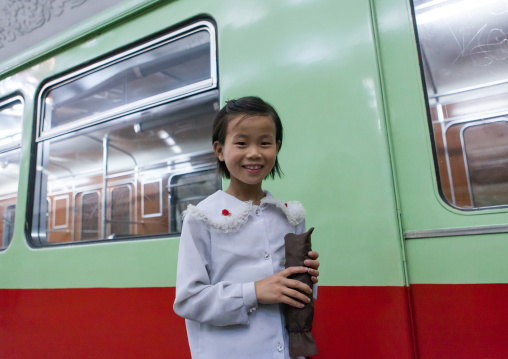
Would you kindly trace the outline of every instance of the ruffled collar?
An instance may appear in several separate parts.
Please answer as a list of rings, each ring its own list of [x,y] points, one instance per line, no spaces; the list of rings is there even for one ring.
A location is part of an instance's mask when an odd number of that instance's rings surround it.
[[[250,216],[255,214],[259,207],[266,205],[272,205],[280,209],[284,214],[291,225],[296,226],[304,220],[305,215],[305,211],[301,203],[296,201],[285,202],[275,198],[267,191],[265,191],[265,197],[262,198],[259,206],[254,205],[251,201],[241,201],[235,197],[228,194],[221,190],[219,190],[197,205],[188,205],[187,209],[183,214],[184,216],[189,215],[201,220],[210,228],[226,233],[238,231],[242,225],[246,223]]]

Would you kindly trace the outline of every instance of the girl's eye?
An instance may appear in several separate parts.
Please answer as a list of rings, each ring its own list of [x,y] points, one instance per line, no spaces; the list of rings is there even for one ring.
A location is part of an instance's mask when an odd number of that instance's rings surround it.
[[[240,142],[242,141],[238,142],[235,144],[238,146],[244,146],[247,144],[244,142]]]
[[[273,143],[269,142],[262,142],[261,145],[264,146],[269,146]]]

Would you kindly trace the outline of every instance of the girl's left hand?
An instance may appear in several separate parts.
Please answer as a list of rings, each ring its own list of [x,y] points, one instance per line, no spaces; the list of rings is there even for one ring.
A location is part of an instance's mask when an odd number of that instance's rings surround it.
[[[313,283],[317,283],[318,281],[319,271],[318,269],[320,265],[319,261],[317,259],[319,256],[318,252],[314,251],[310,251],[308,254],[311,259],[308,259],[304,261],[304,265],[310,268],[308,272],[311,276],[311,281],[312,279]]]

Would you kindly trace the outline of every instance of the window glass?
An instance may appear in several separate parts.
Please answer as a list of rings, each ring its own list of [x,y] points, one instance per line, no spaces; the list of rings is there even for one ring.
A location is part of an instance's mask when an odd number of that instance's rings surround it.
[[[162,179],[157,180],[152,182],[143,183],[142,186],[143,194],[142,201],[142,216],[146,218],[156,216],[162,215],[162,204],[163,200],[162,183]]]
[[[6,248],[11,241],[13,236],[14,231],[15,215],[15,205],[10,205],[5,208],[3,215],[3,227],[2,244],[2,248]]]
[[[471,191],[470,195],[473,207],[488,207],[502,205],[508,203],[508,116],[491,122],[481,121],[468,123],[463,129],[463,147],[464,149]]]
[[[121,187],[114,188],[111,193],[111,213],[110,238],[114,238],[123,236],[127,236],[131,234],[131,207],[134,203],[129,186],[119,186]]]
[[[508,9],[505,1],[497,0],[480,1],[464,0],[413,0],[422,65],[430,113],[431,132],[433,136],[441,193],[445,200],[454,207],[465,209],[489,208],[508,205],[508,176],[505,169],[508,161],[508,147],[505,117],[508,113]]]
[[[170,226],[176,202],[170,200],[168,183],[174,176],[203,171],[215,167],[215,158],[211,144],[212,121],[218,109],[218,91],[214,89],[216,76],[213,28],[204,22],[148,42],[49,83],[41,89],[40,116],[43,130],[37,139],[37,168],[33,211],[32,238],[34,244],[40,245],[113,239],[128,239],[178,233],[180,226]],[[211,183],[202,183],[201,187],[211,188],[215,191],[220,188],[220,178],[215,170],[209,177]]]
[[[201,88],[210,87],[212,78],[211,69],[212,60],[211,53],[211,37],[208,30],[203,29],[189,34],[185,36],[156,41],[139,50],[135,49],[120,56],[106,65],[97,64],[93,70],[57,84],[49,86],[43,93],[43,103],[42,129],[43,133],[70,123],[76,127],[86,125],[94,121],[94,118],[103,119],[109,114],[130,110],[148,101],[171,97]]]
[[[51,198],[52,208],[46,208],[48,201],[40,201],[41,205],[35,208],[35,215],[41,223],[46,213],[52,212],[52,225],[47,231],[39,224],[39,244],[152,235],[179,232],[180,227],[177,223],[170,228],[169,223],[173,206],[184,206],[178,200],[170,202],[169,191],[158,183],[167,183],[175,174],[190,173],[213,167],[215,159],[211,147],[211,123],[217,108],[217,93],[213,92],[189,99],[157,106],[149,111],[140,112],[124,117],[120,120],[99,125],[41,142],[38,146],[42,164],[37,171],[39,198]],[[207,177],[188,189],[202,198],[220,188],[220,178],[214,169]],[[101,201],[96,209],[98,195],[85,195],[92,191],[109,194],[104,205]],[[81,231],[71,228],[81,222],[84,227]],[[81,211],[72,211],[73,207],[82,208]],[[180,191],[175,194],[178,199],[181,195]],[[77,218],[71,219],[65,215],[72,216]],[[177,221],[181,221],[180,214]]]
[[[176,232],[180,232],[183,217],[182,214],[187,208],[189,204],[195,205],[208,196],[214,193],[221,185],[221,178],[218,177],[215,169],[204,171],[200,171],[195,173],[176,175],[170,179],[171,207],[171,231]]]
[[[101,235],[99,232],[99,216],[100,200],[99,193],[95,192],[82,194],[81,219],[81,240],[95,240],[99,239]]]
[[[22,118],[23,112],[23,106],[21,100],[17,100],[9,104],[2,106],[1,100],[0,103],[0,124],[0,151],[3,149],[7,149],[19,147],[21,139]]]
[[[4,101],[0,101],[0,235],[1,241],[0,246],[0,250],[6,248],[10,242],[13,236],[15,213],[15,206],[17,198],[21,151],[20,149],[21,133],[23,113],[23,105],[21,99],[16,98]]]

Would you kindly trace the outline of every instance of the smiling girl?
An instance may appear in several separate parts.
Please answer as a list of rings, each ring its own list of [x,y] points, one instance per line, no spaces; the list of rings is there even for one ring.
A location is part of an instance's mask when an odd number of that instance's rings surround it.
[[[309,272],[316,284],[319,269],[318,252],[308,252],[312,259],[305,262],[306,267],[291,267],[284,270],[284,236],[288,233],[302,233],[305,229],[304,209],[299,202],[286,202],[276,199],[268,192],[262,190],[262,181],[268,177],[282,176],[277,156],[282,144],[283,130],[279,116],[272,106],[257,97],[245,97],[228,101],[214,119],[212,140],[219,171],[224,177],[230,179],[230,184],[226,191],[217,191],[196,206],[188,205],[183,224],[178,259],[176,293],[174,309],[177,314],[185,318],[191,354],[194,359],[215,359],[237,358],[246,359],[279,358],[289,359],[288,346],[288,335],[285,325],[282,303],[301,309],[310,301],[304,293],[311,293],[311,288],[305,284],[288,278],[292,274]]]

